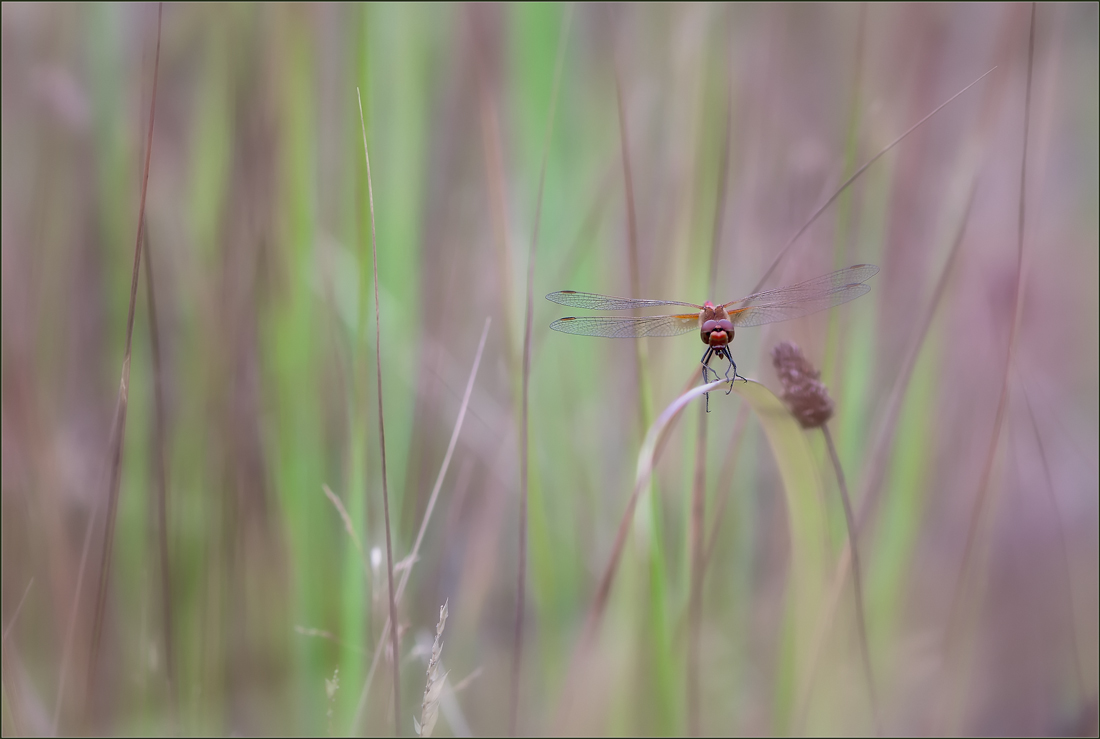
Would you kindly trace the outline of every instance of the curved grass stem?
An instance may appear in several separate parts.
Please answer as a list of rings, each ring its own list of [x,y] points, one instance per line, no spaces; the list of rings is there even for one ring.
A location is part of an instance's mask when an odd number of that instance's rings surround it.
[[[844,511],[851,555],[851,569],[859,640],[864,672],[872,711],[872,718],[877,736],[883,736],[883,728],[869,649],[865,617],[865,602],[863,596],[861,566],[858,552],[856,523],[845,478],[829,425],[825,422],[821,428],[836,476]]]

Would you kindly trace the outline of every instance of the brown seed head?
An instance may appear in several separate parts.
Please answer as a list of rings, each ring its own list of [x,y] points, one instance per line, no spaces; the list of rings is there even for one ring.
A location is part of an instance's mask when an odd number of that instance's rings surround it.
[[[820,373],[803,355],[800,348],[792,342],[781,342],[772,349],[773,363],[784,389],[782,398],[803,428],[814,428],[819,427],[832,417],[834,405],[824,385],[819,381]]]

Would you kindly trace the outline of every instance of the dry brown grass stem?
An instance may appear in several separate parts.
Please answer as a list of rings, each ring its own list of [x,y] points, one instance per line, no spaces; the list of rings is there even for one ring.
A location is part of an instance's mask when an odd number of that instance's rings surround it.
[[[1070,430],[1054,411],[1054,400],[1049,392],[1043,388],[1043,382],[1040,377],[1028,371],[1026,366],[1018,364],[1013,369],[1019,374],[1020,386],[1026,394],[1033,391],[1039,394],[1038,407],[1052,410],[1048,418],[1059,430],[1061,437],[1058,441],[1059,445],[1071,451],[1081,464],[1088,466],[1094,476],[1100,476],[1100,457],[1096,456],[1096,450],[1087,450],[1081,446],[1079,436]]]
[[[504,146],[502,142],[497,104],[490,86],[488,62],[484,55],[488,40],[484,36],[480,15],[484,10],[476,5],[466,5],[465,9],[473,38],[475,75],[478,92],[480,126],[489,200],[489,210],[499,262],[498,272],[504,325],[503,336],[507,346],[507,359],[512,369],[516,366],[517,355],[514,341],[512,300],[514,293],[512,259],[512,248],[509,238],[510,228],[508,216],[507,189],[507,180],[504,169]]]
[[[727,77],[724,124],[722,130],[721,152],[719,164],[719,176],[714,214],[708,281],[708,295],[715,295],[718,269],[718,260],[721,250],[728,187],[731,140],[733,93],[733,79],[729,71],[732,67],[732,59],[727,58]],[[728,42],[729,53],[732,54],[733,44]],[[727,10],[727,23],[729,22],[731,11]]]
[[[361,95],[357,87],[357,91],[366,166],[371,227],[372,256],[376,315],[376,370],[383,500],[384,523],[387,552],[387,569],[389,597],[389,621],[396,625],[396,603],[393,573],[394,569],[392,540],[389,508],[385,442],[381,361],[380,315],[376,233],[373,193],[364,118],[362,110]],[[393,658],[394,734],[399,736],[400,706],[400,656],[397,629],[391,629],[391,643]]]
[[[34,577],[31,577],[28,582],[21,597],[19,602],[16,607],[9,623],[4,629],[0,644],[2,644],[6,642],[10,633],[16,622],[30,590],[34,582]]]
[[[452,458],[463,423],[482,356],[492,319],[488,316],[485,321],[473,364],[464,393],[459,412],[446,452],[426,507],[417,536],[409,556],[410,565],[404,569],[398,589],[398,599],[402,596],[412,569],[412,562],[416,561],[429,522],[441,490],[442,484]]]
[[[1008,401],[1009,375],[1014,359],[1018,335],[1023,275],[1023,258],[1026,205],[1027,162],[1029,137],[1035,33],[1036,4],[1032,2],[1030,17],[1026,84],[1023,116],[1024,120],[1019,191],[1015,276],[1008,342],[997,409],[977,493],[970,516],[962,560],[956,580],[943,638],[944,655],[950,655],[954,634],[979,527],[982,521],[989,494],[991,477]]]
[[[451,691],[456,694],[464,690],[483,673],[484,669],[482,666],[478,666],[464,678],[452,686]]]
[[[616,51],[613,48],[611,58],[615,82],[616,99],[620,138],[620,149],[623,174],[627,232],[627,258],[630,281],[630,296],[641,297],[642,293],[639,262],[636,208],[630,151],[630,141],[629,128],[623,98],[623,82]],[[635,370],[641,412],[639,416],[640,430],[643,435],[652,420],[652,411],[648,394],[647,365],[647,342],[643,337],[633,341]],[[640,315],[639,311],[634,310],[633,315]]]
[[[99,506],[94,505],[87,521],[81,557],[64,644],[62,649],[58,681],[58,687],[53,716],[51,735],[57,737],[59,727],[60,715],[63,705],[68,673],[71,660],[82,595],[83,583],[90,551],[91,542]]]
[[[1087,694],[1077,637],[1076,612],[1072,571],[1070,562],[1069,547],[1048,461],[1042,438],[1029,396],[1027,383],[1020,379],[1018,383],[1024,398],[1030,426],[1035,437],[1046,484],[1046,490],[1051,504],[1066,581],[1066,593],[1069,616],[1068,630],[1075,671],[1075,677],[1079,696],[1083,701]]]
[[[636,215],[629,141],[629,128],[624,108],[621,73],[616,59],[614,66],[617,109],[620,132],[621,160],[623,171],[627,229],[628,235],[627,250],[631,295],[640,298],[641,292]]]
[[[448,447],[422,519],[419,531],[409,556],[404,560],[408,564],[402,569],[401,580],[397,589],[395,600],[400,602],[418,555],[420,546],[451,461],[463,424],[487,339],[490,321],[487,317],[483,330]],[[373,654],[367,677],[360,695],[352,725],[353,732],[359,725],[379,659],[383,651],[383,646],[392,629],[393,620],[387,618]]]
[[[17,646],[15,642],[8,646],[7,640],[20,614],[27,597],[34,583],[34,576],[28,582],[7,626],[3,629],[3,635],[0,641],[0,688],[3,692],[4,706],[8,709],[4,718],[10,719],[10,725],[6,721],[1,725],[6,735],[24,735],[29,733],[24,718],[26,702],[23,697],[24,692],[29,686],[25,685],[25,670],[15,666],[19,663]],[[36,710],[34,724],[36,728],[45,726],[41,710]],[[36,696],[33,700],[36,707],[42,704]]]
[[[145,153],[130,291],[124,356],[111,438],[110,465],[110,481],[108,489],[108,504],[92,632],[85,698],[88,698],[96,674],[109,581],[121,474],[122,452],[124,447],[133,333],[144,229],[146,200],[151,159],[159,68],[159,58],[163,4],[158,6],[156,47]],[[86,710],[90,710],[90,701],[86,701]]]
[[[346,531],[358,553],[364,572],[364,577],[368,576],[370,572],[370,567],[358,536],[355,530],[352,520],[341,499],[331,490],[327,484],[322,485],[323,492],[336,509],[344,525]]]
[[[776,256],[770,265],[751,292],[755,293],[763,287],[780,262],[793,245],[838,197],[876,161],[892,149],[948,105],[994,71],[997,67],[993,67],[940,105],[908,129],[857,169],[848,179],[844,181],[828,199],[816,210],[804,224],[789,240]]]
[[[564,13],[559,35],[553,82],[541,163],[531,244],[528,258],[522,375],[520,435],[520,462],[519,541],[516,604],[509,710],[509,732],[513,737],[517,734],[522,668],[524,611],[526,594],[527,523],[529,471],[528,449],[529,439],[529,391],[533,314],[533,288],[544,185],[567,36],[574,6],[568,5]]]
[[[924,311],[919,325],[907,350],[883,410],[882,418],[861,488],[859,509],[856,514],[856,528],[861,532],[875,509],[880,494],[903,402],[917,361],[937,310],[946,292],[947,286],[965,236],[977,188],[976,176],[971,182],[957,233],[950,252],[941,271],[932,295]]]
[[[167,688],[171,714],[174,722],[177,714],[177,705],[174,638],[173,634],[171,573],[168,544],[168,524],[167,520],[168,494],[166,441],[166,414],[164,400],[163,377],[154,284],[154,273],[147,226],[144,230],[143,247],[145,258],[146,295],[149,313],[149,327],[154,383],[154,414],[153,467],[156,485],[156,499],[155,503],[156,519],[157,552],[160,569],[161,612]]]

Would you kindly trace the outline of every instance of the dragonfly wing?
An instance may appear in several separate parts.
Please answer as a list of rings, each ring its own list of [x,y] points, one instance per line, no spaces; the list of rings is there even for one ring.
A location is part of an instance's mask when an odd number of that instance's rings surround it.
[[[684,302],[625,298],[568,290],[550,293],[546,296],[546,300],[570,307],[593,310],[623,310],[639,308],[645,308],[674,305],[690,307],[701,310],[702,306]]]
[[[561,318],[549,325],[552,329],[566,333],[581,335],[615,338],[662,337],[679,335],[698,329],[698,314],[681,314],[644,317],[603,317],[593,316]]]
[[[863,283],[878,272],[878,267],[864,264],[850,267],[797,284],[758,293],[725,305],[735,326],[754,326],[788,320],[818,312],[854,299],[868,292],[871,287]]]
[[[793,285],[759,292],[741,299],[727,303],[723,306],[728,309],[753,305],[773,305],[795,303],[819,300],[832,294],[844,294],[850,287],[863,282],[878,273],[879,269],[876,265],[862,264],[846,268]],[[815,310],[836,305],[864,294],[865,290],[844,298]]]
[[[752,305],[738,309],[729,309],[730,321],[737,327],[749,327],[788,320],[812,314],[852,300],[870,291],[870,285],[856,283],[837,288],[827,293],[783,303]]]

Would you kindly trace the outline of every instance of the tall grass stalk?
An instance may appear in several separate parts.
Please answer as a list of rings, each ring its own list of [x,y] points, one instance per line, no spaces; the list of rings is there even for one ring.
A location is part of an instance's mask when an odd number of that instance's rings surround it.
[[[945,659],[949,659],[952,651],[963,594],[980,526],[983,520],[990,489],[990,483],[1008,400],[1010,372],[1014,362],[1019,331],[1023,277],[1023,262],[1026,218],[1027,166],[1031,111],[1032,77],[1034,62],[1036,11],[1037,4],[1033,2],[1031,6],[1028,41],[1027,71],[1023,115],[1023,126],[1017,219],[1017,240],[1015,274],[1012,296],[1008,339],[997,407],[987,452],[969,521],[963,554],[956,579],[944,633],[943,644]]]
[[[173,624],[173,604],[171,570],[168,542],[168,491],[165,412],[162,359],[155,294],[152,259],[147,226],[143,238],[145,257],[146,296],[149,314],[150,346],[153,364],[154,394],[154,435],[152,447],[154,476],[156,485],[155,496],[157,557],[160,573],[161,616],[162,642],[165,653],[165,672],[170,712],[174,722],[178,711],[177,686]]]
[[[695,465],[691,497],[690,528],[689,536],[691,572],[689,598],[688,637],[686,667],[687,673],[685,682],[688,730],[689,736],[700,736],[702,732],[700,686],[699,642],[702,625],[705,517],[706,479],[707,413],[705,405],[699,410]]]
[[[743,404],[738,410],[730,440],[726,448],[726,452],[723,456],[723,464],[717,479],[721,487],[721,494],[716,505],[706,542],[702,567],[703,572],[701,576],[705,581],[705,574],[713,557],[718,540],[721,524],[732,493],[732,488],[724,482],[732,479],[738,456],[741,449],[741,442],[748,419],[748,409]]]
[[[629,532],[638,498],[642,490],[649,483],[671,425],[690,401],[726,384],[724,379],[688,389],[671,403],[655,421],[648,431],[639,452],[633,489],[620,522],[610,556],[601,576],[597,590],[589,608],[582,633],[574,653],[575,658],[589,649],[598,632],[599,625],[606,608],[611,589]]]
[[[361,96],[357,87],[357,92],[366,167],[371,223],[371,235],[374,284],[374,294],[376,313],[376,370],[378,405],[384,522],[387,551],[387,567],[389,618],[391,624],[397,624],[396,613],[396,599],[393,574],[394,566],[389,507],[389,499],[387,478],[381,359],[380,317],[375,216],[369,157],[362,106]],[[398,646],[398,628],[391,628],[394,708],[394,736],[400,735],[400,654]]]
[[[0,645],[3,651],[0,655],[0,675],[2,675],[2,688],[5,702],[8,707],[11,720],[11,729],[4,728],[15,734],[21,734],[27,732],[17,706],[20,702],[17,694],[19,690],[12,685],[14,681],[9,678],[12,671],[9,665],[12,653],[6,647],[8,638],[21,612],[27,597],[34,583],[33,576],[28,582],[8,624],[4,627]]]
[[[158,6],[156,47],[144,162],[130,292],[124,355],[113,426],[115,432],[111,435],[110,474],[106,519],[92,632],[85,697],[85,714],[89,717],[92,706],[91,692],[97,670],[106,602],[108,594],[113,543],[117,512],[126,424],[133,331],[145,220],[145,211],[152,147],[159,71],[161,24],[163,12],[163,3]]]
[[[414,566],[418,558],[419,550],[444,480],[463,425],[491,323],[487,317],[479,342],[477,350],[448,447],[422,519],[418,533],[410,554],[405,558],[400,581],[398,585],[395,600],[400,602]],[[393,622],[387,618],[373,653],[372,659],[364,685],[360,695],[352,725],[353,732],[359,725],[373,679],[385,642],[392,630]],[[351,535],[355,539],[353,530],[350,526],[350,519],[345,519]]]
[[[650,478],[644,491],[648,505],[641,509],[635,523],[644,534],[643,558],[647,571],[647,577],[641,591],[643,598],[639,611],[640,619],[638,667],[634,672],[638,695],[655,708],[658,731],[665,733],[675,731],[678,725],[674,669],[671,652],[671,637],[668,620],[666,557],[660,498],[654,491],[654,481]],[[614,76],[619,142],[623,174],[627,259],[631,297],[642,297],[635,176],[631,153],[631,127],[624,100],[624,84],[617,37],[612,43],[610,62]],[[644,337],[632,341],[635,372],[637,381],[639,436],[643,436],[652,423],[653,409],[648,342]],[[608,12],[612,22],[619,14]],[[651,678],[655,684],[650,688]]]
[[[12,614],[8,624],[4,627],[2,635],[0,638],[0,644],[6,642],[11,631],[17,621],[27,597],[34,583],[33,576],[26,585],[18,603]]]
[[[845,478],[828,423],[836,407],[825,385],[820,379],[821,373],[803,354],[796,343],[785,341],[774,346],[771,353],[774,366],[784,389],[783,400],[801,427],[808,430],[818,428],[822,431],[836,478],[847,527],[849,549],[851,553],[856,615],[860,648],[876,735],[882,735],[882,729],[867,637],[862,580],[854,517]],[[795,733],[803,733],[809,705],[809,689],[811,672],[807,671],[807,681],[799,687],[800,693],[795,715]]]
[[[488,61],[485,54],[485,41],[481,18],[484,8],[476,5],[468,5],[464,8],[474,40],[475,67],[482,143],[489,194],[489,209],[497,250],[500,301],[503,308],[503,334],[507,347],[507,357],[514,374],[517,362],[512,301],[514,292],[512,254],[509,230],[507,191],[502,140],[497,102],[490,87]]]
[[[821,428],[837,480],[845,518],[849,549],[851,556],[851,568],[860,650],[876,735],[883,736],[884,732],[868,642],[865,610],[866,609],[862,583],[862,571],[858,552],[857,529],[847,485],[839,457],[828,423],[823,423]]]
[[[706,495],[707,408],[705,404],[699,416],[694,482],[692,488],[690,532],[689,536],[691,569],[689,599],[687,674],[685,681],[688,729],[690,735],[698,736],[702,734],[699,654],[703,604],[703,589],[707,559],[705,515]],[[733,61],[727,58],[724,115],[721,137],[718,181],[713,221],[708,276],[708,296],[716,294],[718,260],[721,249],[728,188],[733,96],[732,79],[728,78]],[[730,477],[720,477],[718,482],[723,483]],[[738,418],[745,409],[742,405]],[[727,9],[727,21],[731,18]]]
[[[997,67],[993,67],[944,102],[912,126],[863,164],[835,190],[831,196],[826,200],[794,234],[777,254],[751,292],[755,293],[761,289],[793,245],[809,228],[845,191],[853,183],[873,164],[948,105],[994,71]]]
[[[345,530],[358,554],[363,571],[364,578],[369,577],[371,570],[359,537],[356,531],[351,517],[341,499],[331,490],[327,484],[322,484],[322,491],[335,508],[343,523]]]
[[[903,403],[913,372],[938,309],[942,302],[965,236],[977,189],[978,164],[981,158],[976,146],[971,146],[964,157],[963,172],[962,208],[954,229],[954,238],[930,298],[921,314],[921,318],[906,351],[884,407],[862,480],[859,509],[855,514],[856,536],[863,531],[874,511],[880,494]],[[809,674],[811,681],[815,678],[826,634],[830,631],[843,586],[851,571],[851,546],[846,543],[839,557],[814,639]],[[980,138],[986,129],[997,91],[996,86],[987,93],[982,117],[974,137]],[[995,66],[921,120],[918,126],[994,70]],[[915,130],[915,125],[891,145]]]
[[[51,731],[54,736],[58,735],[61,714],[64,703],[68,675],[73,654],[75,636],[79,619],[84,579],[86,572],[94,530],[94,526],[98,516],[99,506],[95,505],[92,509],[87,522],[80,560],[77,572],[77,579],[72,599],[72,605],[68,620],[60,661],[57,692],[52,720]]]
[[[880,488],[902,405],[915,366],[934,318],[943,298],[965,235],[971,209],[976,191],[976,181],[971,179],[970,188],[952,246],[931,297],[922,314],[921,322],[909,345],[882,415],[882,420],[869,457],[871,469],[864,473],[860,507],[856,514],[853,540],[857,540],[871,514],[876,497],[875,493]],[[811,690],[816,677],[826,636],[830,632],[845,582],[852,573],[852,542],[846,542],[840,553],[814,636],[806,691]],[[808,704],[809,694],[804,694],[800,700],[804,705]]]
[[[1084,701],[1087,693],[1078,643],[1076,620],[1077,611],[1074,593],[1074,586],[1067,537],[1046,451],[1031,402],[1027,383],[1018,377],[1018,385],[1022,392],[1028,417],[1029,425],[1034,435],[1043,473],[1046,491],[1051,507],[1065,579],[1067,606],[1069,618],[1068,629],[1074,668],[1074,672],[1079,698]]]
[[[546,171],[568,31],[573,8],[569,5],[562,20],[544,143],[530,249],[528,259],[522,377],[520,432],[520,489],[518,535],[519,541],[516,604],[509,707],[509,733],[513,736],[517,735],[521,695],[524,615],[526,590],[529,466],[529,396],[533,311],[533,290],[539,230]]]

